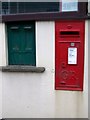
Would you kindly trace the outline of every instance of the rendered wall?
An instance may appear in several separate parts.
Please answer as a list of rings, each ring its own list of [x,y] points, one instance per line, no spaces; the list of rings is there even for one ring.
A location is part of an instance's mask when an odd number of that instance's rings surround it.
[[[2,117],[2,74],[0,70],[0,120]],[[2,64],[2,55],[1,57],[2,53],[2,38],[3,36],[2,35],[2,24],[0,24],[0,37],[1,35],[2,37],[0,39],[0,67]]]
[[[88,12],[90,15],[90,0],[88,0]]]
[[[86,20],[85,24],[86,28],[85,47],[85,67],[84,86],[84,90],[83,92],[73,91],[59,91],[61,90],[56,91],[54,88],[55,79],[55,44],[55,24],[52,20],[52,22],[43,22],[39,21],[41,22],[36,22],[36,62],[37,66],[42,66],[46,68],[46,71],[43,73],[6,73],[2,73],[0,72],[2,75],[2,102],[3,100],[2,107],[2,117],[5,118],[55,118],[87,118],[88,116],[88,67],[87,69],[88,63],[87,58],[88,52],[87,54],[88,46],[88,34],[87,26],[88,28],[88,23]],[[6,49],[7,52],[7,46],[5,46],[5,41],[6,43],[5,36],[5,31],[3,31],[3,36],[0,42],[0,46],[2,42],[2,44],[1,48]],[[6,52],[3,52],[3,56],[2,57],[3,61],[2,65],[6,65],[6,60],[5,55],[6,57]],[[5,28],[5,27],[2,23],[0,26],[0,30]]]
[[[90,76],[89,72],[90,74],[90,58],[89,51],[88,53],[88,86],[90,85],[90,79],[89,81]],[[88,101],[88,105],[90,100],[90,87],[88,87]],[[90,34],[88,34],[88,51],[90,50],[89,46],[90,44]],[[88,117],[90,120],[90,105],[89,105],[88,106],[88,110],[89,108],[88,113]],[[90,33],[90,20],[88,23],[88,33]]]

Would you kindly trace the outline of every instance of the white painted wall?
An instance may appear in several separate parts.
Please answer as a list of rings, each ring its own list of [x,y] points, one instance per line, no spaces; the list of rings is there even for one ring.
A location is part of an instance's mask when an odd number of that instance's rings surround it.
[[[2,117],[2,74],[0,70],[0,120]],[[0,39],[0,66],[2,63],[2,55],[1,57],[2,53],[2,37]],[[0,36],[2,36],[2,28],[2,24],[0,24]]]
[[[90,79],[89,81],[90,77],[90,54],[89,56],[90,46],[89,48],[90,44],[90,33],[89,35],[90,31],[90,20],[88,23],[88,86],[90,85]],[[90,99],[90,87],[88,87],[88,103],[89,103]],[[88,110],[89,108],[88,113],[88,117],[90,120],[90,105],[88,105]]]
[[[88,13],[90,13],[90,0],[88,0]]]
[[[85,65],[84,88],[84,92],[72,91],[56,91],[54,90],[55,74],[54,69],[55,71],[55,25],[53,21],[51,22],[36,22],[36,46],[37,66],[43,66],[46,68],[46,72],[39,74],[41,73],[2,73],[2,89],[3,87],[2,94],[2,101],[3,99],[2,108],[2,117],[5,118],[55,118],[87,118],[88,116],[88,74],[88,70],[87,68],[88,64],[87,60],[88,40],[87,36],[88,33],[87,28],[88,24],[87,20],[85,24],[86,28],[86,35],[85,40],[86,44]],[[0,45],[2,40],[2,42],[5,47],[5,36],[3,32],[3,37],[0,42]],[[3,65],[5,65],[6,64],[5,55],[3,55]],[[2,27],[2,25],[1,24],[0,27],[0,31]],[[3,26],[3,30],[5,28],[4,24]],[[4,54],[6,54],[5,51]],[[7,47],[6,50],[7,52]]]
[[[2,117],[2,73],[0,71],[0,120]]]
[[[3,64],[6,62],[4,61],[5,59],[5,56],[3,55],[7,55],[5,53],[5,30],[4,32],[5,28],[5,25],[1,23],[0,24],[0,68],[1,70],[1,66],[6,64]],[[0,70],[0,120],[2,117],[2,72]],[[4,59],[3,59],[3,58],[4,58]]]

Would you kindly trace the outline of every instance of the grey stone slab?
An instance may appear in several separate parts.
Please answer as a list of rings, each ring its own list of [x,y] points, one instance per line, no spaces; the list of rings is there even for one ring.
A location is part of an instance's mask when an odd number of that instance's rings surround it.
[[[12,65],[8,66],[2,66],[1,68],[2,72],[28,72],[41,73],[45,71],[45,68],[43,67],[30,66],[26,66],[16,65]]]

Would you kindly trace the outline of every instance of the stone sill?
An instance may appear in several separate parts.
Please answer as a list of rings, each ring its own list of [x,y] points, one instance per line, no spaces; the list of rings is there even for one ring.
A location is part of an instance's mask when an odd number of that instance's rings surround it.
[[[8,66],[2,66],[1,69],[2,72],[25,72],[38,73],[43,73],[45,70],[45,68],[43,67],[29,66],[15,65],[12,65]]]

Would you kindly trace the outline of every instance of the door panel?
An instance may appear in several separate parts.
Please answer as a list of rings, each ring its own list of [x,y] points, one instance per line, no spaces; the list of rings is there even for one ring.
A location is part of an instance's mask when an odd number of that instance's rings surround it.
[[[60,87],[58,86],[63,87],[67,87],[65,86],[72,87],[70,86],[76,87],[80,87],[80,82],[77,80],[81,79],[80,74],[79,76],[80,66],[78,64],[80,64],[79,59],[80,53],[78,53],[77,58],[77,64],[72,65],[73,64],[68,64],[68,48],[74,48],[72,47],[70,47],[70,43],[61,43],[63,42],[59,43],[58,50],[59,48],[58,56],[59,62],[57,64],[57,70],[58,72],[56,73],[58,77],[57,82],[57,86]],[[81,44],[77,43],[76,44],[74,47],[75,48],[77,48],[77,52],[80,51],[80,45]]]
[[[24,51],[27,52],[34,52],[34,48],[31,46],[34,46],[35,43],[36,42],[31,40],[34,39],[34,35],[33,30],[31,26],[28,27],[31,27],[31,29],[24,29],[24,33],[23,40],[24,42],[23,46],[24,44],[23,48],[24,46]]]
[[[35,48],[35,27],[34,23],[24,23],[20,22],[22,23],[11,23],[7,24],[8,40],[8,51],[9,55],[8,53],[9,64],[12,65],[35,65],[36,63],[36,57],[35,53],[36,55]]]

